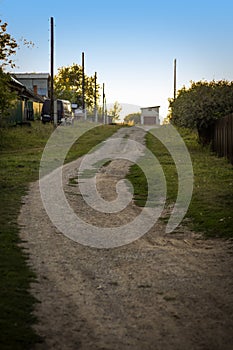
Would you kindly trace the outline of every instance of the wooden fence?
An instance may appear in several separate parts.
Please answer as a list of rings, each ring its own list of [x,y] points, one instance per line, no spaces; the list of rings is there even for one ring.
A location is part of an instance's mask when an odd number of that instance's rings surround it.
[[[216,121],[214,128],[213,139],[212,145],[213,149],[220,157],[224,157],[228,158],[232,165],[233,163],[233,113],[229,115]]]

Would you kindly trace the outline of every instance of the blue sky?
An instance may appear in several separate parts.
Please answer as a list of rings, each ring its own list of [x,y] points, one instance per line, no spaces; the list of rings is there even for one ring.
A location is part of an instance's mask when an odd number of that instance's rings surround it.
[[[97,71],[99,84],[105,83],[107,103],[117,102],[143,106],[161,105],[161,117],[166,117],[168,105],[167,99],[173,96],[173,60],[177,58],[177,89],[189,84],[190,80],[197,81],[201,79],[212,80],[226,79],[233,80],[233,4],[232,0],[213,1],[207,0],[186,1],[180,0],[175,1],[169,0],[95,0],[68,0],[64,1],[44,0],[33,2],[29,0],[0,0],[0,18],[8,23],[8,32],[18,40],[23,37],[34,42],[36,46],[31,49],[21,48],[16,57],[17,72],[49,72],[50,68],[49,64],[50,17],[54,16],[55,28],[55,68],[70,65],[75,62],[81,65],[81,53],[85,51],[86,74],[92,75]]]

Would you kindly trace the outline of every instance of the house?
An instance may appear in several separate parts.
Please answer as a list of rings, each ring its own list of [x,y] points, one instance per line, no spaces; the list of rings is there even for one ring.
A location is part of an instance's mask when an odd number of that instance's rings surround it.
[[[149,107],[141,108],[141,124],[144,125],[160,125],[159,112],[159,110],[160,106],[155,106],[153,107]]]
[[[32,91],[36,95],[38,95],[47,98],[50,96],[50,74],[48,73],[15,73],[14,75],[16,79],[20,82],[28,89]]]
[[[9,82],[9,86],[12,92],[15,92],[17,97],[14,107],[10,111],[10,123],[21,123],[32,120],[36,117],[40,118],[40,115],[44,100],[41,96],[35,94],[24,86],[24,85],[12,76],[11,77],[11,81]]]

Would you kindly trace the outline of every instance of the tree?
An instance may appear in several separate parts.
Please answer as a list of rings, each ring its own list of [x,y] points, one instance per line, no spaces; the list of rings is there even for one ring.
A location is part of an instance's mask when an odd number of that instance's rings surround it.
[[[2,126],[5,124],[6,120],[9,115],[10,108],[13,106],[16,98],[16,94],[12,92],[10,88],[10,84],[11,78],[9,73],[4,73],[3,69],[1,67],[0,69],[0,126]]]
[[[135,113],[132,113],[126,116],[125,115],[124,121],[128,123],[129,122],[134,122],[134,124],[140,124],[141,118],[141,113],[139,112]]]
[[[5,73],[4,70],[5,67],[9,66],[12,68],[14,67],[14,63],[12,59],[12,55],[14,55],[18,46],[15,39],[11,35],[7,33],[7,23],[3,23],[0,19],[0,119],[1,125],[3,120],[8,114],[9,109],[15,99],[15,94],[12,93],[9,85],[11,78],[9,73]]]
[[[15,66],[14,60],[12,58],[16,53],[20,46],[12,36],[7,32],[7,28],[8,24],[0,19],[0,123],[2,126],[2,122],[7,116],[8,118],[10,108],[14,105],[15,100],[17,96],[16,93],[12,92],[10,85],[12,80],[10,74],[5,71],[7,67],[14,68]],[[34,46],[34,43],[23,38],[21,38],[22,43],[28,47]]]
[[[18,46],[15,39],[9,34],[6,32],[7,28],[7,23],[2,23],[1,19],[0,22],[0,55],[1,69],[5,68],[3,67],[9,65],[14,68],[14,63],[11,57],[13,55],[16,53],[16,49]]]
[[[65,99],[78,104],[78,106],[82,106],[82,66],[75,64],[74,62],[72,66],[62,67],[58,69],[58,74],[54,78],[54,90],[56,98]],[[90,76],[85,75],[85,103],[87,108],[93,108],[95,99],[95,80],[94,76]],[[97,101],[99,98],[99,86],[97,83]]]
[[[209,143],[211,139],[212,128],[216,120],[232,112],[233,110],[233,82],[229,82],[225,80],[217,81],[208,82],[206,81],[192,82],[189,88],[184,87],[178,91],[177,99],[169,99],[170,109],[170,120],[174,125],[188,128],[197,129],[199,136],[199,140],[203,143]]]
[[[121,105],[116,101],[115,102],[112,108],[108,111],[108,115],[112,118],[114,122],[120,119],[120,113],[122,109]]]

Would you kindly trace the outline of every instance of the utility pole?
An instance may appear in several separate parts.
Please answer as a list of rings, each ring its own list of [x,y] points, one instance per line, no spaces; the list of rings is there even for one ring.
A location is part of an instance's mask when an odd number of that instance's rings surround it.
[[[94,113],[95,121],[96,123],[98,122],[98,118],[97,103],[97,72],[95,72],[94,81],[95,86],[94,99]]]
[[[85,65],[84,56],[84,52],[82,52],[82,110],[84,114],[84,118],[86,121],[86,117],[85,102]]]
[[[105,106],[105,124],[108,124],[108,119],[107,108],[106,95],[106,93],[104,98]]]
[[[174,102],[176,99],[176,59],[174,59]]]
[[[103,93],[102,108],[102,121],[104,125],[105,123],[105,85],[103,82]]]
[[[51,19],[51,63],[51,73],[50,71],[51,77],[50,96],[50,114],[51,118],[54,122],[54,125],[56,128],[57,124],[57,114],[58,113],[54,114],[54,20],[52,16]]]

